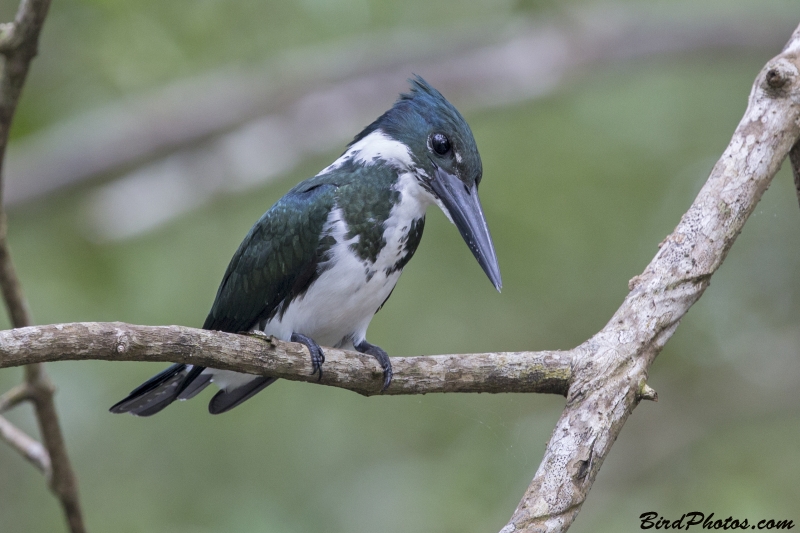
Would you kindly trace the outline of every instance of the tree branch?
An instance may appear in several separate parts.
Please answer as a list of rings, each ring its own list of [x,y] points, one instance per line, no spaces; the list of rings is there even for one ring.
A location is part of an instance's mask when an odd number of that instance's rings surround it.
[[[26,401],[33,401],[33,396],[27,383],[23,383],[16,386],[0,396],[0,414],[11,409],[17,405]]]
[[[7,239],[7,228],[2,198],[2,172],[12,121],[31,62],[37,53],[39,35],[50,6],[50,0],[21,0],[14,22],[0,27],[0,52],[4,57],[2,75],[0,79],[0,286],[12,323],[16,327],[29,326],[32,322],[28,307],[11,259]],[[42,445],[32,440],[5,421],[3,434],[5,439],[47,474],[50,487],[59,499],[72,533],[81,533],[85,531],[78,498],[77,483],[68,457],[53,398],[54,388],[41,364],[33,364],[25,367],[25,378],[27,391],[34,405],[37,421],[46,451],[42,450]],[[47,455],[47,464],[43,459]]]
[[[713,169],[707,182],[673,233],[664,240],[658,253],[642,274],[631,280],[629,295],[603,330],[577,348],[573,366],[573,380],[567,399],[567,405],[550,439],[543,460],[522,500],[502,533],[565,531],[578,513],[603,462],[626,420],[641,398],[650,365],[677,328],[680,320],[706,289],[714,272],[719,268],[750,215],[800,135],[800,30],[799,26],[781,54],[769,61],[754,82],[747,109],[729,145]]]
[[[49,454],[43,445],[12,424],[5,418],[0,415],[0,438],[20,453],[49,479],[51,476],[51,464]]]
[[[86,360],[179,362],[277,377],[296,381],[317,382],[318,377],[311,374],[312,369],[308,349],[302,344],[285,342],[261,335],[242,335],[177,326],[139,326],[120,323],[98,323],[90,322],[28,327],[0,332],[0,368],[49,361]],[[384,394],[391,395],[443,392],[539,392],[565,395],[570,381],[571,352],[517,352],[407,357],[393,357],[394,379]],[[348,389],[367,396],[379,394],[382,384],[382,369],[371,355],[325,347],[326,360],[321,384]]]

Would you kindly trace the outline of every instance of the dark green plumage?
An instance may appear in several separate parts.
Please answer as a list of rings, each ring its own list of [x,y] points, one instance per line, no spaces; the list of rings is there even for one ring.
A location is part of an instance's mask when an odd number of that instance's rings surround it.
[[[348,186],[340,188],[338,205],[342,207],[344,219],[349,229],[347,236],[348,240],[359,234],[359,241],[349,246],[361,260],[375,262],[380,251],[386,244],[383,236],[384,230],[383,223],[388,219],[391,209],[399,200],[399,193],[391,187],[397,178],[397,172],[387,165],[379,163],[367,168],[362,165],[348,163],[353,169],[342,168],[353,180]]]
[[[393,266],[386,269],[386,276],[390,275],[395,272],[400,271],[405,267],[412,257],[416,250],[421,240],[425,222],[425,217],[413,220],[407,233],[401,242],[404,246],[404,254]]]
[[[333,244],[332,239],[320,239],[327,216],[334,204],[337,188],[333,183],[310,184],[303,182],[282,198],[260,218],[250,231],[232,258],[203,327],[207,329],[237,332],[250,330],[257,324],[281,312],[281,304],[286,305],[295,295],[303,293],[318,275],[317,266],[324,260],[327,249]]]
[[[339,168],[301,182],[269,209],[252,228],[232,258],[203,327],[209,329],[236,332],[250,330],[259,323],[281,314],[294,298],[304,293],[315,279],[325,270],[319,266],[328,258],[326,254],[336,240],[331,236],[322,234],[330,210],[339,206],[349,231],[345,238],[360,237],[350,247],[359,259],[372,263],[385,245],[383,223],[389,216],[393,205],[399,201],[399,193],[391,187],[397,178],[397,170],[380,162],[367,167],[361,162],[347,161]],[[414,227],[415,234],[398,270],[408,262],[421,237],[421,227]]]

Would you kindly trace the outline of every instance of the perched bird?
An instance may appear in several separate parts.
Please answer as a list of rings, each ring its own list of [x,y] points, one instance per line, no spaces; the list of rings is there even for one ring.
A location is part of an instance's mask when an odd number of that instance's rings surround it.
[[[390,385],[393,370],[386,351],[366,341],[366,332],[371,319],[389,298],[402,271],[414,253],[422,236],[427,206],[437,204],[456,227],[498,292],[502,281],[495,251],[477,193],[483,167],[471,130],[462,116],[440,93],[420,77],[414,77],[408,94],[401,94],[395,105],[357,135],[340,158],[315,176],[296,185],[257,221],[231,259],[203,328],[231,332],[259,331],[286,341],[303,343],[310,351],[314,371],[322,378],[323,351],[319,345],[355,350],[375,357],[383,369],[383,390]],[[232,409],[277,380],[272,378],[177,363],[150,379],[109,410],[114,413],[129,413],[150,417],[177,399],[190,399],[212,382],[221,389],[210,401],[209,411],[215,415]]]

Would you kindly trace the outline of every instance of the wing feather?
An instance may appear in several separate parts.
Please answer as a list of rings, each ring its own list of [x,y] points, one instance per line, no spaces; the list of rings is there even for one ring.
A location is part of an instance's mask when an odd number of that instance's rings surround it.
[[[280,200],[262,216],[246,236],[231,260],[219,288],[214,302],[204,324],[204,329],[234,332],[251,330],[260,322],[271,318],[293,299],[304,292],[319,274],[318,267],[327,250],[322,234],[328,215],[335,205],[337,185],[327,183],[322,184],[303,182],[304,187],[298,186]]]

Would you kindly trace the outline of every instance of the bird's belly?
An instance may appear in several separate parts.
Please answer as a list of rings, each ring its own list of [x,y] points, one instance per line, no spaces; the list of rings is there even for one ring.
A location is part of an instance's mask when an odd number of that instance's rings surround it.
[[[263,331],[284,340],[290,340],[292,333],[297,332],[309,336],[322,346],[331,346],[352,349],[353,343],[364,340],[369,323],[374,315],[390,294],[400,275],[399,271],[387,274],[386,269],[380,269],[378,264],[368,265],[351,254],[341,254],[336,261],[327,267],[303,295],[291,302],[282,316],[277,316],[267,323]]]
[[[310,337],[320,345],[347,348],[364,340],[369,322],[389,296],[398,280],[403,266],[413,252],[408,249],[409,237],[415,231],[421,231],[421,223],[427,204],[407,190],[417,181],[413,176],[404,175],[399,178],[400,201],[393,206],[388,219],[383,222],[383,246],[373,259],[360,258],[355,249],[360,237],[352,237],[340,208],[332,210],[328,220],[328,234],[337,241],[330,249],[327,261],[319,265],[318,277],[309,287],[307,291],[290,302],[284,313],[276,316],[265,324],[263,331],[284,340],[290,340],[292,333],[300,333]]]
[[[263,332],[289,342],[293,332],[309,336],[320,345],[354,350],[353,343],[364,340],[369,323],[376,312],[389,296],[399,277],[400,270],[387,275],[385,270],[376,271],[368,278],[363,262],[359,261],[353,256],[352,261],[339,261],[321,274],[304,295],[291,302],[284,314],[268,321]],[[250,382],[254,376],[231,371],[207,369],[213,375],[212,380],[222,389],[230,391]]]

